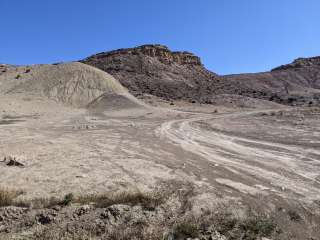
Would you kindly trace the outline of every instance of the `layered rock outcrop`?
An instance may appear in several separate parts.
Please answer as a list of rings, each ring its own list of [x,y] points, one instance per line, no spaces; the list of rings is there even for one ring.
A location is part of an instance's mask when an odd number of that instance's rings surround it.
[[[145,45],[135,48],[121,49],[109,52],[105,52],[94,55],[83,60],[81,62],[85,63],[103,70],[114,76],[117,79],[136,96],[144,94],[150,94],[167,99],[184,99],[203,102],[207,101],[211,94],[211,90],[220,78],[217,75],[205,69],[201,62],[200,58],[189,52],[178,52],[170,51],[166,46],[160,45]]]
[[[193,102],[208,103],[214,103],[218,95],[223,98],[227,94],[266,100],[288,105],[316,105],[320,104],[320,57],[308,58],[300,58],[289,64],[278,67],[269,72],[220,76],[206,69],[201,62],[200,58],[189,52],[178,52],[170,51],[168,47],[161,45],[145,45],[135,48],[121,49],[109,52],[105,52],[94,55],[83,60],[81,62],[91,65],[109,73],[117,79],[136,96],[147,94],[154,95],[168,100],[185,99]]]
[[[118,56],[131,54],[134,55],[143,55],[156,58],[161,62],[165,64],[171,64],[175,63],[183,65],[197,65],[201,66],[202,64],[200,58],[191,53],[186,51],[180,52],[178,51],[174,52],[170,51],[168,47],[163,45],[157,44],[155,45],[144,45],[134,48],[120,49],[108,52],[99,53],[86,59],[87,60],[101,59],[108,58],[113,58]]]
[[[292,63],[288,64],[282,65],[271,70],[274,71],[278,71],[282,70],[293,69],[309,67],[320,67],[320,56],[316,56],[318,57],[305,58],[301,58],[295,59]]]

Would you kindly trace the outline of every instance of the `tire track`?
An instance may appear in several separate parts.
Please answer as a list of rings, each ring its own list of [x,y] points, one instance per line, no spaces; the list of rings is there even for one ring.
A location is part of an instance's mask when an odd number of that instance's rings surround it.
[[[195,126],[197,122],[224,118],[249,116],[252,114],[260,113],[263,111],[253,111],[249,112],[227,114],[216,116],[202,114],[189,119],[174,120],[163,123],[157,131],[160,137],[164,137],[179,145],[186,151],[191,152],[201,157],[199,160],[204,159],[209,163],[218,164],[236,173],[246,173],[246,175],[241,174],[241,179],[245,179],[248,176],[254,176],[259,182],[259,186],[264,188],[264,191],[271,191],[280,195],[286,198],[298,198],[310,202],[320,198],[320,182],[317,178],[319,175],[320,167],[318,163],[319,159],[309,157],[309,155],[320,157],[320,150],[312,148],[307,149],[300,146],[295,146],[257,140],[225,134],[220,132],[206,130],[199,127]],[[247,185],[246,181],[238,184]],[[257,186],[248,186],[254,188]],[[221,183],[221,179],[217,180]]]

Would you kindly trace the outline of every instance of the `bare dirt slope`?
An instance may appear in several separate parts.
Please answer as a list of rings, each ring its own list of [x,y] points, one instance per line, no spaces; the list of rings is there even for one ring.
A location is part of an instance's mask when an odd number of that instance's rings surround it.
[[[239,74],[224,76],[222,77],[232,85],[241,83],[241,87],[235,92],[238,94],[251,97],[259,98],[287,105],[309,105],[311,106],[318,105],[320,101],[320,65],[311,65],[313,66],[306,65],[306,66],[287,68],[278,68],[270,72],[247,74]]]
[[[15,94],[26,94],[46,97],[55,101],[76,107],[85,107],[99,97],[101,98],[110,95],[114,97],[118,96],[119,98],[125,99],[129,102],[133,102],[139,104],[118,81],[108,74],[100,70],[81,63],[66,63],[68,64],[47,65],[25,66],[15,68],[11,68],[4,72],[0,75],[1,93],[6,95]]]

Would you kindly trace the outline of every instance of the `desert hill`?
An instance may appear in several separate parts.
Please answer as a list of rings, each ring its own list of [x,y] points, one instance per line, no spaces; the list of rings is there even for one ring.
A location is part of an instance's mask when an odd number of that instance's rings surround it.
[[[172,52],[166,46],[160,45],[144,45],[136,48],[121,49],[109,52],[101,53],[94,55],[83,60],[81,62],[91,65],[109,73],[119,80],[121,84],[128,88],[133,95],[138,96],[142,94],[150,94],[167,99],[174,99],[195,100],[205,102],[208,98],[218,82],[220,78],[215,74],[205,69],[200,60],[200,58],[188,52]]]
[[[200,58],[188,52],[176,52],[170,51],[168,47],[161,45],[145,45],[134,48],[122,49],[109,52],[105,52],[94,55],[83,60],[81,62],[91,65],[109,73],[119,80],[133,95],[138,96],[144,94],[151,94],[169,100],[175,100],[180,99],[205,103],[214,103],[218,95],[227,101],[231,99],[236,95],[237,100],[242,97],[260,99],[271,101],[287,105],[317,105],[320,101],[320,72],[319,57],[301,59],[295,60],[292,64],[286,65],[276,68],[269,72],[220,76],[206,69],[201,62]]]
[[[223,77],[227,82],[236,83],[240,82],[242,87],[237,92],[238,94],[256,98],[260,98],[288,105],[316,105],[320,103],[320,64],[319,57],[312,58],[301,58],[296,60],[292,63],[287,65],[283,65],[274,69],[269,72],[249,74],[238,74],[225,76]]]
[[[76,107],[85,107],[89,105],[92,107],[94,102],[101,101],[101,99],[109,98],[118,99],[112,103],[119,105],[122,101],[129,105],[139,105],[139,102],[132,96],[128,92],[117,80],[110,75],[96,68],[80,63],[66,63],[68,64],[41,65],[4,68],[5,69],[0,76],[0,82],[1,86],[0,93],[5,95],[21,93],[36,96],[43,96],[62,103]]]

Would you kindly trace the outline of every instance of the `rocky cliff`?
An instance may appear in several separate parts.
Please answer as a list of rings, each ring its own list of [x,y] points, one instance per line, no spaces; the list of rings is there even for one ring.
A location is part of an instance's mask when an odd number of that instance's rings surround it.
[[[165,64],[171,64],[175,63],[183,65],[202,65],[200,58],[191,53],[186,51],[182,52],[177,51],[175,52],[170,51],[168,47],[162,45],[156,44],[158,45],[144,45],[134,48],[120,49],[108,52],[104,52],[91,56],[85,60],[96,60],[108,58],[116,58],[122,55],[143,55],[155,58],[161,62]]]
[[[282,65],[271,70],[274,71],[285,70],[290,69],[294,69],[310,67],[320,67],[320,56],[316,56],[318,57],[304,58],[299,58],[293,61],[292,63],[288,64]]]
[[[109,52],[105,52],[94,55],[83,60],[81,62],[91,65],[109,73],[117,79],[136,96],[144,94],[151,94],[168,100],[185,99],[193,102],[208,103],[213,103],[219,94],[224,97],[228,94],[235,96],[241,96],[266,100],[288,105],[315,105],[320,104],[320,57],[308,58],[300,58],[289,64],[278,67],[269,72],[249,74],[240,74],[220,76],[206,69],[201,62],[200,58],[189,52],[177,52],[171,51],[168,47],[161,45],[145,45],[135,48],[121,49]]]
[[[203,102],[207,101],[215,84],[219,81],[219,77],[215,74],[205,69],[201,62],[200,58],[189,52],[178,52],[170,51],[166,46],[160,45],[145,45],[135,48],[121,49],[109,52],[105,52],[94,55],[83,60],[81,62],[88,64],[101,69],[112,75],[116,78],[136,96],[143,94],[150,94],[167,99],[183,99]]]

